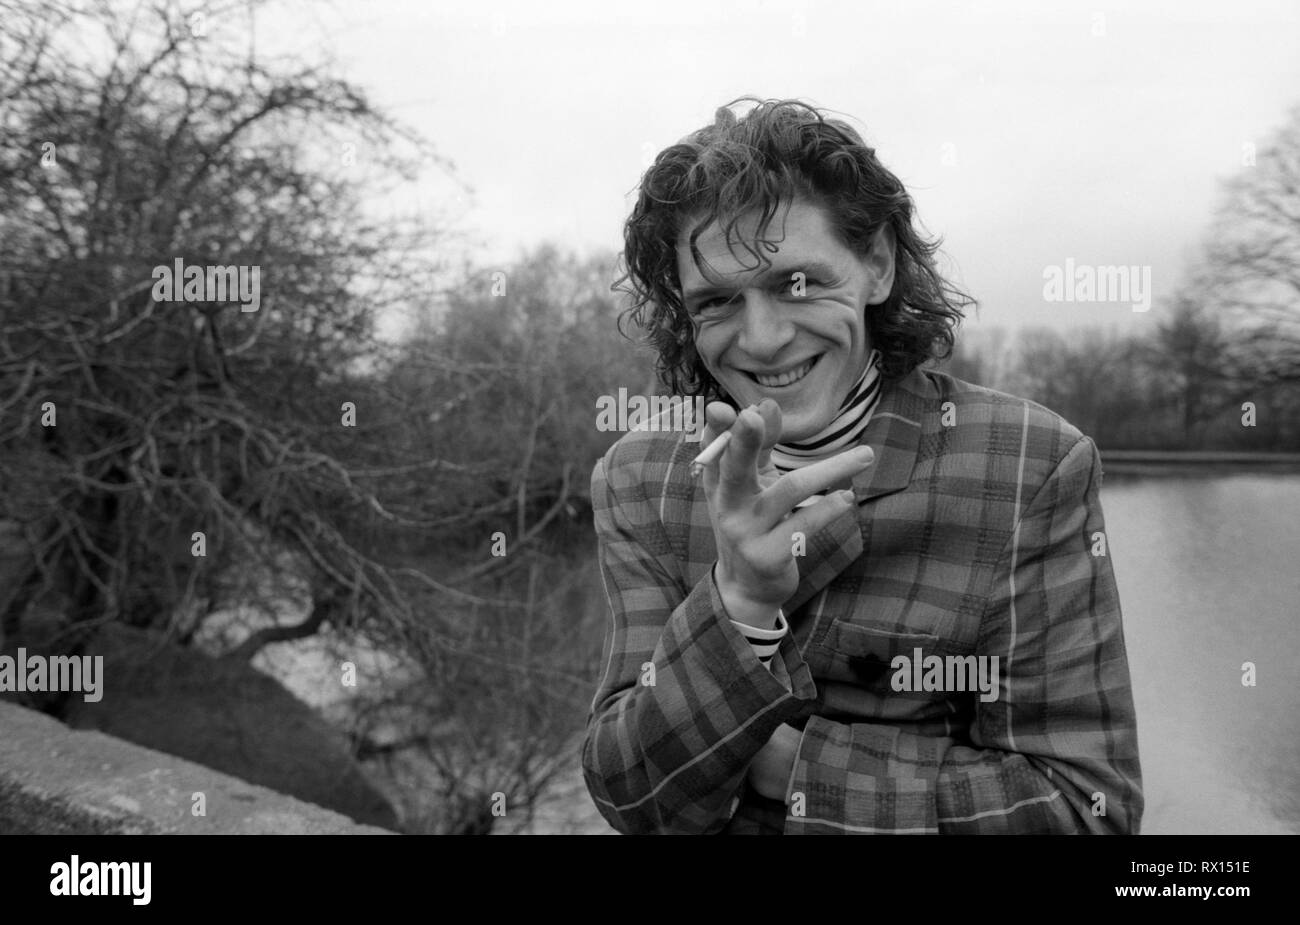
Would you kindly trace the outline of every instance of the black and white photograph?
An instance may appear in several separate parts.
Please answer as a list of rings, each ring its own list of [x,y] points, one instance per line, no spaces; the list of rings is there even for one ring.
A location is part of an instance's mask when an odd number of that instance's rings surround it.
[[[114,835],[1134,835],[1216,837],[1300,835],[1300,5],[1291,2],[699,0],[639,4],[580,0],[0,0],[0,835],[97,836],[95,857],[46,846],[32,892],[145,906],[169,877],[125,849],[165,856],[168,842]],[[1095,893],[1230,902],[1251,897],[1250,842],[1140,840],[1109,850]],[[278,849],[203,839],[214,857]],[[398,856],[409,841],[380,839],[372,851]]]

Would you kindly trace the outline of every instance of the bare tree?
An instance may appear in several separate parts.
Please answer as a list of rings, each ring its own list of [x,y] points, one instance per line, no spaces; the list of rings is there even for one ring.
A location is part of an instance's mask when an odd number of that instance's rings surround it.
[[[1175,407],[1179,422],[1179,435],[1184,446],[1192,447],[1199,445],[1203,425],[1224,406],[1225,395],[1230,394],[1231,377],[1227,349],[1230,342],[1222,324],[1195,300],[1183,293],[1172,300],[1150,339],[1144,342],[1139,355],[1152,370],[1159,370],[1159,375],[1154,380],[1155,392]]]
[[[1281,383],[1300,383],[1300,105],[1290,111],[1284,123],[1225,187],[1224,200],[1205,246],[1206,264],[1195,280],[1203,306],[1230,319],[1234,329],[1231,348],[1235,378],[1249,389],[1265,389]]]
[[[512,298],[492,301],[503,314],[472,338],[443,330],[441,341],[387,347],[375,340],[375,319],[386,309],[427,310],[452,278],[433,256],[442,233],[420,221],[369,216],[365,197],[430,166],[449,170],[428,145],[392,121],[325,64],[266,63],[241,42],[200,36],[180,3],[103,3],[0,10],[0,402],[0,520],[22,533],[28,553],[0,619],[15,632],[38,604],[64,612],[74,645],[107,620],[151,628],[186,643],[218,610],[259,606],[276,618],[231,651],[248,660],[265,646],[331,630],[358,634],[417,660],[422,677],[379,698],[390,705],[425,705],[407,743],[441,757],[448,802],[469,807],[437,812],[438,825],[465,831],[496,791],[524,804],[535,796],[580,719],[591,657],[572,589],[591,577],[571,548],[562,563],[551,548],[566,526],[586,517],[586,478],[602,441],[573,404],[581,374],[615,341],[594,335],[596,317],[614,310],[596,265],[555,273],[545,255],[516,277]],[[256,312],[210,296],[178,304],[154,299],[155,268],[188,265],[261,268],[261,304]],[[210,16],[254,17],[262,3],[240,3],[208,11]],[[512,555],[490,556],[491,537],[498,528],[510,536]],[[446,297],[477,304],[474,286],[462,280]],[[545,570],[565,565],[563,580]]]

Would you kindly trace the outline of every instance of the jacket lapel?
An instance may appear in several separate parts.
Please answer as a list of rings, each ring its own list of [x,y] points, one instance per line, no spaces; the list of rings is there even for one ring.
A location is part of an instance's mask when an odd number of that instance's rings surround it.
[[[903,489],[910,483],[918,452],[921,433],[921,420],[928,400],[933,394],[933,385],[919,368],[894,383],[883,393],[861,440],[875,450],[875,462],[853,481],[860,503]]]
[[[872,446],[876,459],[853,483],[859,506],[884,495],[901,490],[909,484],[918,452],[921,428],[920,419],[930,382],[919,369],[886,387],[859,444]],[[793,612],[817,594],[862,553],[863,547],[859,518],[864,514],[860,507],[835,521],[808,543],[807,556],[799,558],[801,579],[798,589],[785,606],[786,612]]]

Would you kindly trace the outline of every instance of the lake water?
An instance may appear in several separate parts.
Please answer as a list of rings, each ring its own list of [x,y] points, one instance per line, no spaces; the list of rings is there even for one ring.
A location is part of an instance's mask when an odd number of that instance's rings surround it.
[[[1229,834],[1300,833],[1300,571],[1300,475],[1254,474],[1125,478],[1108,473],[1102,494],[1110,551],[1118,583],[1135,694],[1146,806],[1142,829],[1145,834]],[[1256,686],[1242,686],[1244,662],[1255,664]]]

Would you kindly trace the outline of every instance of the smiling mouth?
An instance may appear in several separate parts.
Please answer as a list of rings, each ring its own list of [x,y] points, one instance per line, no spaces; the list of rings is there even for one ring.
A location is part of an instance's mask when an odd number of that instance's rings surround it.
[[[800,381],[808,375],[820,359],[821,354],[797,367],[777,375],[758,374],[746,370],[746,374],[754,381],[765,388],[783,388],[794,384]]]

